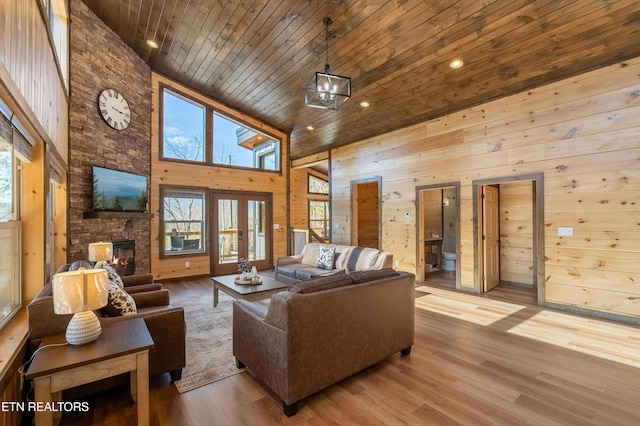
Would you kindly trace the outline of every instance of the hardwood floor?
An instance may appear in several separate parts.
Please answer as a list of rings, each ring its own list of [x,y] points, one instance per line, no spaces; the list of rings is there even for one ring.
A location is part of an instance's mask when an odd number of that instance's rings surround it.
[[[538,308],[520,289],[497,288],[491,297],[481,297],[455,292],[439,286],[419,286],[416,290],[416,325],[415,344],[409,357],[394,355],[374,366],[304,400],[297,415],[288,419],[282,414],[280,401],[245,372],[180,395],[165,374],[152,379],[150,393],[151,425],[181,425],[362,424],[565,425],[640,425],[640,411],[637,406],[640,389],[640,328]],[[135,406],[130,399],[127,387],[117,391],[92,397],[90,401],[92,410],[85,415],[63,416],[61,425],[135,425]],[[205,278],[166,283],[172,293],[188,292],[212,298],[211,281]]]

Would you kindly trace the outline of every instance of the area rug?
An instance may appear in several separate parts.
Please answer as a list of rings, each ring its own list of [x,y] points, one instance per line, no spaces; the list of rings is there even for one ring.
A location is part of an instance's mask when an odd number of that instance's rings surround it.
[[[212,294],[207,297],[200,296],[188,298],[172,300],[172,304],[183,307],[185,311],[185,318],[187,326],[186,339],[186,366],[183,370],[181,380],[173,382],[180,394],[214,382],[238,373],[244,370],[236,367],[232,351],[232,310],[233,298],[220,292],[218,306],[214,308]]]

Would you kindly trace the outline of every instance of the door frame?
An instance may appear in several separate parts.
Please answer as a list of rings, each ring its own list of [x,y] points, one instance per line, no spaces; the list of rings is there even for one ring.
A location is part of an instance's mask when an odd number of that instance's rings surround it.
[[[376,248],[381,251],[382,243],[381,238],[382,234],[381,230],[382,224],[382,176],[373,176],[375,177],[356,180],[352,180],[350,183],[350,193],[351,205],[350,209],[351,221],[351,244],[356,245],[358,234],[357,220],[358,216],[357,203],[354,202],[357,198],[358,185],[376,182],[378,190],[378,203],[377,207],[378,211],[377,225],[378,243]]]
[[[543,305],[545,300],[545,256],[544,233],[545,229],[544,222],[544,172],[475,180],[472,183],[473,207],[473,237],[475,250],[474,259],[474,283],[473,292],[477,294],[482,293],[482,240],[481,236],[482,200],[481,194],[482,186],[489,185],[498,185],[511,182],[530,181],[534,184],[532,201],[533,217],[533,248],[532,252],[534,257],[533,266],[533,284],[537,291],[537,305]]]
[[[268,242],[265,247],[266,252],[266,258],[264,261],[271,265],[273,264],[273,193],[267,192],[244,191],[224,190],[209,190],[210,208],[208,214],[211,226],[210,227],[209,238],[211,242],[210,259],[210,275],[220,275],[214,268],[218,264],[216,258],[219,251],[217,233],[217,207],[215,200],[217,195],[224,195],[244,197],[258,196],[267,198],[265,234]]]
[[[456,290],[461,290],[461,266],[460,259],[461,255],[460,234],[460,181],[420,186],[415,187],[416,229],[416,277],[420,277],[419,282],[425,282],[424,278],[426,273],[425,268],[424,231],[424,227],[420,226],[424,221],[424,209],[422,209],[422,203],[421,192],[427,190],[442,190],[446,188],[454,188],[456,197],[455,204],[457,211],[456,230],[455,234],[456,248],[456,282],[455,286]]]

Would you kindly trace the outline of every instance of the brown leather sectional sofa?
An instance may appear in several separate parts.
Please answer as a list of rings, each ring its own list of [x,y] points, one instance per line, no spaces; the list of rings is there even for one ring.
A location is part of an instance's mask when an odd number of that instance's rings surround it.
[[[284,413],[290,416],[296,413],[299,401],[382,360],[399,351],[404,355],[409,355],[414,337],[414,274],[384,269],[380,271],[343,272],[330,276],[317,278],[295,284],[290,290],[272,296],[268,308],[263,304],[241,300],[234,301],[233,310],[233,352],[239,366],[246,366],[255,377],[271,389],[283,402]]]

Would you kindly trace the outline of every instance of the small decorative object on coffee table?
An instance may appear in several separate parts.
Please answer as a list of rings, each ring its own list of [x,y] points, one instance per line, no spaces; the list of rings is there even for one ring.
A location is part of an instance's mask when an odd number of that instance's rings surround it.
[[[235,284],[248,285],[257,285],[262,284],[262,279],[257,273],[256,267],[251,267],[250,261],[246,258],[240,258],[238,265],[238,276],[235,280]]]

